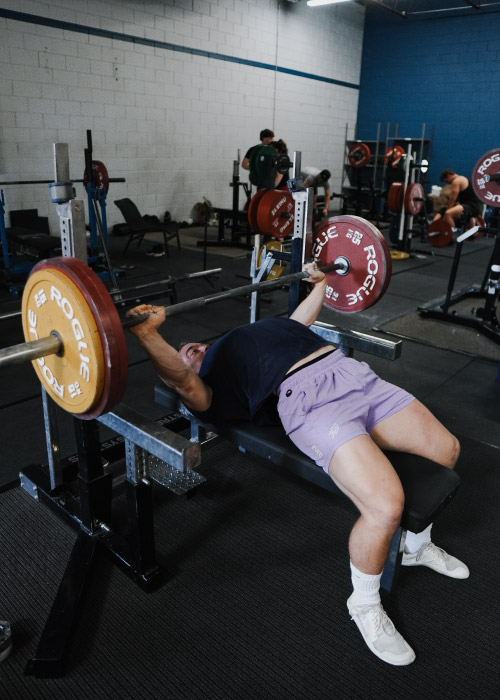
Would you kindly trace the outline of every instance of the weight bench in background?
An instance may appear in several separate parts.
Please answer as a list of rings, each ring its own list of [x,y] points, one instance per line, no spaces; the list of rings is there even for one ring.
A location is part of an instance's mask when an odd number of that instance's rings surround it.
[[[179,234],[179,227],[178,223],[172,222],[160,222],[154,223],[147,220],[142,216],[134,202],[128,198],[122,198],[114,202],[121,212],[128,228],[129,237],[122,253],[123,257],[132,241],[137,240],[137,248],[140,244],[147,233],[163,233],[165,252],[169,256],[168,241],[176,237],[178,249],[181,249]]]
[[[37,209],[29,209],[27,210],[14,210],[10,211],[10,227],[6,229],[6,234],[9,245],[13,251],[26,254],[37,259],[44,259],[60,253],[61,247],[61,240],[59,237],[50,235],[50,231],[48,223],[48,218],[39,216]]]
[[[405,504],[401,525],[394,537],[381,582],[383,588],[391,592],[396,585],[402,558],[406,531],[420,532],[432,523],[453,497],[460,483],[460,478],[454,471],[423,458],[408,454],[391,452],[386,453],[399,476],[405,493]],[[155,390],[155,400],[170,411],[178,411],[191,422],[191,439],[198,440],[200,430],[208,430],[238,446],[241,451],[257,455],[333,493],[344,495],[325,472],[299,450],[286,435],[281,426],[256,426],[248,423],[231,425],[221,428],[203,424],[181,403],[176,393],[164,385],[156,385]],[[354,331],[345,331],[323,323],[316,323],[310,328],[339,346],[348,355],[355,349],[362,350],[387,359],[396,359],[401,353],[401,341],[390,341]]]

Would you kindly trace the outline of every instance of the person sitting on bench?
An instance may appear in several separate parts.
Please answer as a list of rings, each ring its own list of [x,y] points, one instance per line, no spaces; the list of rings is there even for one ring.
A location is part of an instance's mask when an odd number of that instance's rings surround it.
[[[468,228],[475,225],[475,218],[481,216],[483,207],[481,203],[475,194],[472,185],[467,177],[456,174],[452,169],[448,168],[443,170],[440,176],[440,180],[446,185],[451,185],[451,192],[447,204],[439,212],[435,214],[433,221],[443,218],[455,232],[458,221],[464,216]]]
[[[419,455],[451,469],[455,466],[460,450],[459,441],[412,395],[378,377],[367,364],[348,357],[308,328],[316,319],[321,309],[326,288],[326,278],[313,262],[303,267],[308,272],[312,290],[289,318],[269,318],[235,328],[211,345],[194,342],[185,343],[178,351],[166,342],[158,331],[165,319],[164,307],[141,305],[129,311],[128,315],[151,313],[146,321],[130,329],[148,355],[163,382],[177,392],[185,406],[203,422],[214,426],[246,421],[261,425],[281,422],[286,432],[299,449],[324,469],[361,512],[351,532],[349,546],[353,591],[347,602],[348,610],[370,650],[382,660],[395,665],[407,665],[415,659],[414,651],[397,631],[382,606],[379,591],[381,574],[404,507],[404,495],[399,478],[382,450],[400,451]],[[402,563],[407,566],[426,566],[449,577],[463,579],[470,575],[467,566],[432,543],[430,526],[420,534],[408,532]]]

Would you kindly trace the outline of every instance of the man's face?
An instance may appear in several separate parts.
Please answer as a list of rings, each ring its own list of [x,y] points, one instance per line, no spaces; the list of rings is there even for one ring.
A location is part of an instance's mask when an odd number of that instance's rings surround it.
[[[210,346],[208,344],[198,343],[187,343],[180,348],[179,354],[184,362],[189,366],[197,373],[199,373],[203,359]]]
[[[273,139],[272,135],[271,137],[264,137],[262,140],[262,145],[270,145],[273,140]]]

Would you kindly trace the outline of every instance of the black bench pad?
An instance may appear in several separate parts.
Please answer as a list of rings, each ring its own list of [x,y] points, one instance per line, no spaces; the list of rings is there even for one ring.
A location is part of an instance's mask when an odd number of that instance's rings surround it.
[[[281,426],[262,427],[249,424],[236,424],[221,429],[203,425],[183,407],[175,393],[166,386],[156,385],[155,390],[155,399],[161,405],[173,410],[179,410],[181,405],[183,414],[243,449],[270,461],[274,464],[285,468],[313,483],[334,493],[342,493],[327,474],[297,448],[286,435]],[[391,452],[386,453],[399,476],[405,493],[405,505],[401,525],[403,529],[415,532],[420,532],[433,522],[454,495],[460,483],[460,478],[454,471],[421,457],[404,453]]]
[[[42,253],[48,253],[61,248],[61,239],[58,237],[36,232],[32,230],[20,227],[11,227],[6,229],[7,238],[11,243],[16,244],[20,247],[34,249]]]

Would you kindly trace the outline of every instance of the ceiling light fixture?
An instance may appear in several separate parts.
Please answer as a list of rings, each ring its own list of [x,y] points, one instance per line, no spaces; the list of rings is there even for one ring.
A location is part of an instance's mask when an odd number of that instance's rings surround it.
[[[341,2],[352,1],[350,0],[307,0],[307,5],[312,7],[330,4],[335,4]]]

